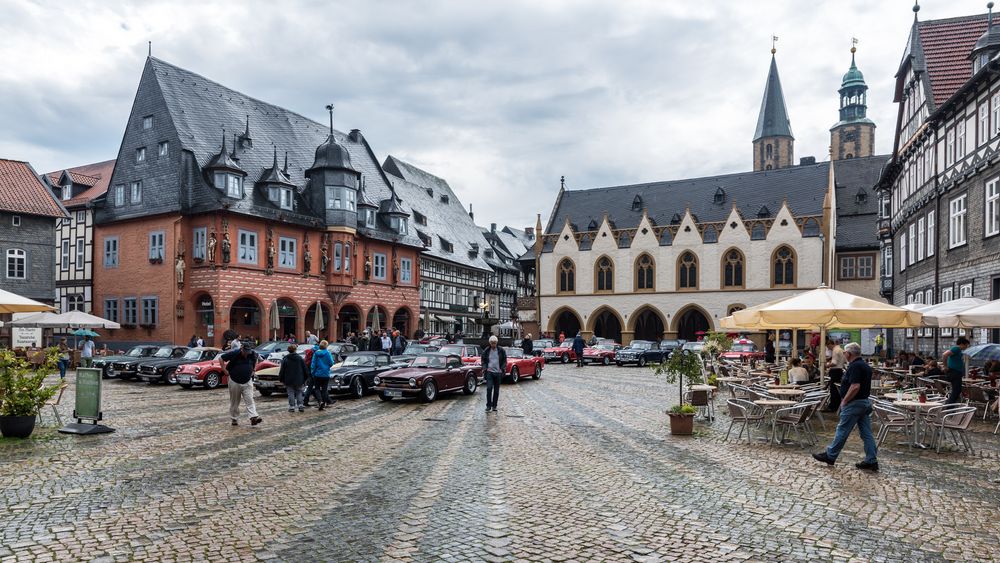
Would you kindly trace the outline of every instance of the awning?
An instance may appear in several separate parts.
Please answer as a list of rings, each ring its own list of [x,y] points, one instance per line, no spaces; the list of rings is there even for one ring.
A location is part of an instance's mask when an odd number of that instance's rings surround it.
[[[435,318],[441,322],[452,323],[456,322],[456,318],[451,316],[441,316],[435,315]]]

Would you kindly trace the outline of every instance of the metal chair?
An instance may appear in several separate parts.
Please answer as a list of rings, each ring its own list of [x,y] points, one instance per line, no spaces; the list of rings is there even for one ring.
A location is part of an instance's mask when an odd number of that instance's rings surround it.
[[[727,400],[727,406],[731,419],[731,423],[728,428],[725,439],[728,441],[732,427],[738,423],[742,423],[737,439],[738,442],[746,430],[748,443],[752,440],[750,424],[754,423],[759,425],[765,418],[764,410],[750,401],[736,398]]]
[[[714,407],[713,403],[709,398],[709,392],[702,390],[688,390],[685,395],[684,402],[688,403],[695,407],[700,412],[704,413],[709,420],[714,420]]]
[[[45,406],[51,407],[51,410],[55,419],[61,428],[63,424],[58,408],[58,407],[65,392],[68,387],[68,382],[62,382],[59,387],[57,394],[53,398],[46,402],[42,409],[39,409],[37,416],[39,424],[43,424],[42,411]]]
[[[968,396],[968,404],[974,407],[983,409],[983,420],[985,421],[989,410],[990,398],[985,388],[977,385],[972,385],[967,388]]]
[[[814,432],[809,423],[819,404],[819,400],[810,402],[801,402],[793,406],[783,408],[776,411],[774,422],[777,426],[782,426],[782,433],[779,442],[783,442],[789,429],[794,429],[800,447],[806,447],[802,439],[801,427],[812,446],[817,440]]]
[[[963,445],[967,452],[974,454],[971,442],[966,435],[966,431],[975,415],[977,408],[970,406],[958,405],[958,408],[939,410],[940,416],[932,427],[932,445],[936,445],[936,451],[940,453],[941,442],[946,430],[950,431],[952,438],[956,445]],[[959,444],[959,438],[961,438],[961,444]]]
[[[915,421],[914,416],[907,411],[895,408],[885,401],[877,401],[873,403],[873,411],[879,424],[879,428],[876,434],[876,442],[880,447],[890,430],[902,430],[907,439],[911,436]]]

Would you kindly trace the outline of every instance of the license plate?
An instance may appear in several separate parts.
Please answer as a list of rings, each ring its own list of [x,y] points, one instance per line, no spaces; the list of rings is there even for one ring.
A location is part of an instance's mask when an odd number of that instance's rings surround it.
[[[265,381],[259,381],[257,386],[264,388],[271,388],[276,386],[273,382]]]
[[[388,390],[384,392],[384,395],[388,397],[402,397],[402,391],[396,390]]]
[[[181,375],[183,376],[177,376],[176,380],[180,383],[188,383],[190,382],[190,378],[189,376],[185,376]]]

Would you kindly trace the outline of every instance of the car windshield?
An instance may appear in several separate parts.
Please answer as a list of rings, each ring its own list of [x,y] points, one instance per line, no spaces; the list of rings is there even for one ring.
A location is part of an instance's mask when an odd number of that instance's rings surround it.
[[[510,348],[505,348],[506,353],[508,358],[519,358],[523,357],[523,350],[516,348],[512,348],[508,347]]]
[[[375,356],[369,355],[353,355],[345,359],[343,363],[344,367],[353,366],[375,366]]]
[[[753,344],[734,344],[731,349],[737,352],[752,352],[756,351],[756,346]]]
[[[165,346],[159,348],[152,357],[163,358],[168,358],[172,356],[173,348],[169,346]]]
[[[444,368],[446,365],[446,357],[442,356],[423,355],[415,358],[414,359],[411,364],[412,367],[429,368]]]
[[[616,345],[612,344],[599,344],[594,347],[595,348],[601,350],[614,350]]]
[[[664,340],[660,342],[660,347],[663,348],[673,348],[678,346],[679,345],[678,341],[674,340]]]
[[[422,344],[409,344],[405,349],[405,353],[410,354],[419,354],[425,352],[431,346]]]
[[[443,353],[459,355],[463,355],[464,351],[464,347],[455,345],[449,345],[447,346],[443,346],[439,351]]]
[[[688,350],[699,350],[703,348],[704,344],[703,342],[694,342],[692,343],[686,343],[683,347],[683,349]]]
[[[629,347],[633,349],[640,350],[652,350],[652,343],[646,342],[632,342]]]
[[[256,350],[259,354],[267,354],[276,350],[279,343],[277,342],[271,342],[260,345]]]
[[[138,346],[131,349],[126,355],[130,357],[141,357],[145,355],[144,353],[147,348],[140,346]]]
[[[201,351],[192,349],[193,350],[189,350],[184,354],[183,359],[188,360],[196,360],[201,358]]]
[[[573,342],[574,341],[566,339],[560,346],[562,348],[572,348],[573,344]]]

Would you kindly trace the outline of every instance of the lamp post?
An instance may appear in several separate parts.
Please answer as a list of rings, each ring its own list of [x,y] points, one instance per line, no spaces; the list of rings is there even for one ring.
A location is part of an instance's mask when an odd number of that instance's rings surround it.
[[[487,339],[490,337],[492,323],[488,315],[491,303],[488,299],[485,299],[478,304],[481,311],[483,330],[482,338]]]

